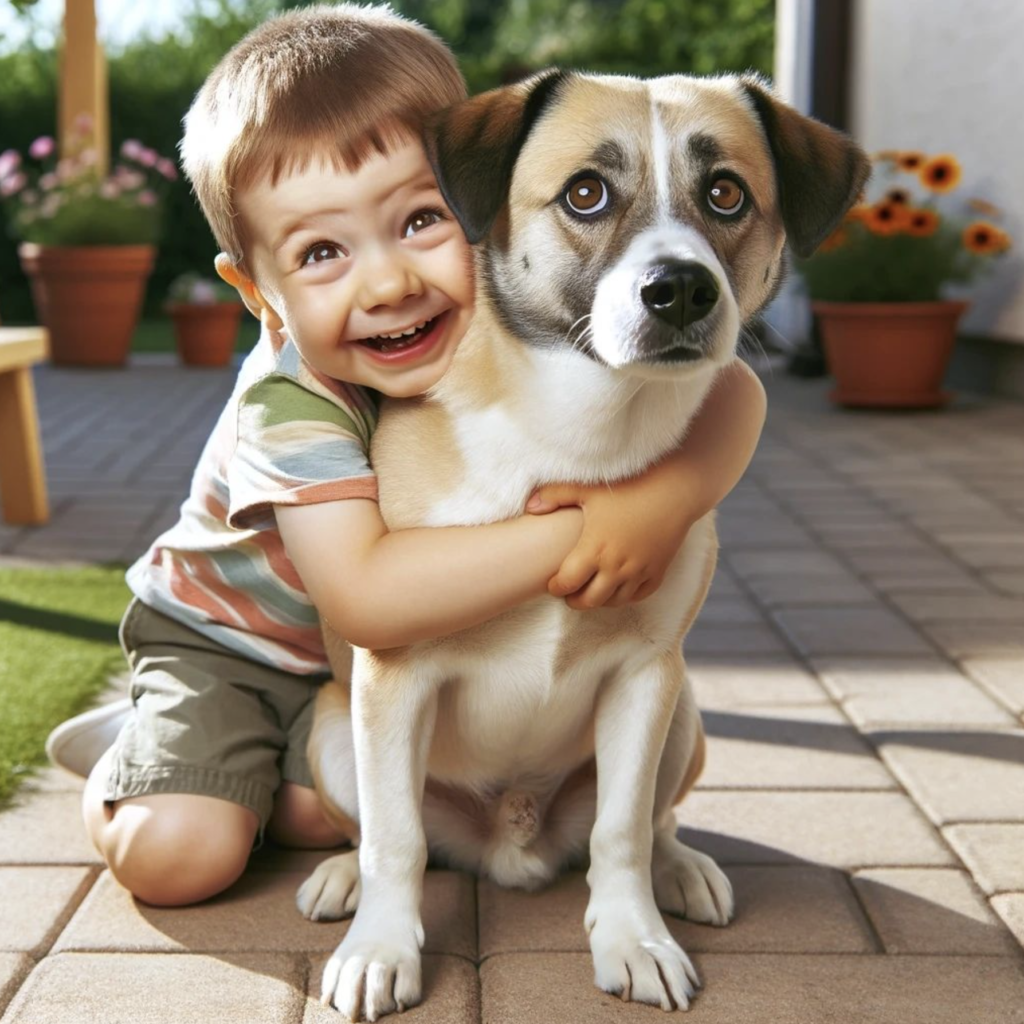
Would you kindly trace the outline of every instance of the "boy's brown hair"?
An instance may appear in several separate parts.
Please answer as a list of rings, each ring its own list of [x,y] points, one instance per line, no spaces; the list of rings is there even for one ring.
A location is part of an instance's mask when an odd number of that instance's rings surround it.
[[[181,150],[183,166],[219,246],[237,264],[242,265],[243,237],[232,195],[268,175],[273,180],[303,167],[316,157],[329,160],[339,169],[355,170],[373,152],[386,153],[391,144],[418,135],[428,116],[466,97],[465,85],[453,55],[439,38],[421,25],[397,16],[389,8],[342,5],[305,7],[273,18],[248,34],[222,59],[204,83],[186,117]]]

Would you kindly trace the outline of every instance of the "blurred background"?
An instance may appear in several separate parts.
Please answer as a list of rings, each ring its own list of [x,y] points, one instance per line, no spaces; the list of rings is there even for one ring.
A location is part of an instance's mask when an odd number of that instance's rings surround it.
[[[1024,139],[1017,100],[1024,91],[1024,4],[1019,0],[974,0],[968,16],[959,0],[490,0],[394,0],[395,8],[430,25],[454,47],[472,92],[482,90],[552,64],[648,76],[676,72],[704,74],[755,69],[772,77],[783,96],[803,111],[850,132],[869,150],[892,149],[956,154],[964,169],[965,185],[1002,207],[1010,232],[1020,238],[1024,207],[1018,184],[1024,179]],[[114,150],[126,139],[140,139],[163,154],[175,154],[183,114],[210,67],[248,30],[273,12],[304,4],[293,0],[96,0],[98,27],[109,70],[110,141]],[[24,150],[37,136],[56,134],[58,73],[65,0],[0,0],[0,149]],[[1024,396],[1024,290],[1019,257],[1011,254],[974,294],[975,302],[962,327],[967,340],[957,348],[955,371],[976,389]],[[184,181],[170,189],[157,265],[147,287],[146,320],[158,319],[169,282],[185,271],[208,272],[216,249]],[[812,321],[795,280],[771,309],[762,342],[786,350],[808,345]],[[35,315],[12,238],[0,237],[0,307],[7,322],[32,321]],[[136,348],[169,346],[169,335],[144,321]]]

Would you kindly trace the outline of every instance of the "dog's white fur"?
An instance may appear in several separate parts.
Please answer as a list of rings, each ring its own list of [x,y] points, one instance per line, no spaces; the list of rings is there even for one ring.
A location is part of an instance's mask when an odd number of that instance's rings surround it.
[[[698,981],[688,957],[669,934],[658,908],[719,925],[728,922],[734,905],[730,884],[712,860],[677,841],[672,808],[695,780],[704,759],[700,718],[686,681],[680,644],[709,587],[717,548],[712,515],[695,523],[657,593],[634,605],[578,613],[552,597],[534,600],[476,628],[400,650],[355,652],[351,689],[335,683],[321,693],[310,753],[318,788],[337,819],[361,834],[359,849],[325,861],[299,891],[299,907],[310,918],[336,918],[358,907],[354,922],[325,971],[323,996],[354,1020],[402,1009],[420,999],[421,895],[428,850],[508,886],[537,887],[589,847],[591,899],[585,916],[599,987],[668,1009],[686,1008]],[[524,144],[508,194],[509,230],[500,247],[481,254],[480,270],[506,297],[556,306],[572,297],[555,286],[579,259],[560,246],[543,200],[609,131],[626,150],[653,153],[654,171],[637,184],[636,203],[648,196],[656,209],[602,269],[592,294],[588,342],[597,358],[580,353],[578,344],[536,346],[513,335],[485,294],[450,371],[426,401],[389,406],[374,440],[373,461],[380,475],[382,513],[391,528],[483,523],[518,515],[535,485],[551,481],[607,482],[636,474],[675,447],[721,367],[733,357],[740,324],[762,304],[775,280],[784,239],[768,145],[735,80],[650,82],[577,76],[559,94]],[[676,166],[695,128],[724,135],[725,161],[746,166],[763,212],[743,241],[758,259],[724,267],[731,249],[682,215]],[[642,272],[665,258],[700,261],[714,274],[721,300],[707,322],[703,357],[689,362],[644,361],[644,310],[635,298]],[[602,113],[575,142],[550,152],[587,110]],[[347,676],[348,647],[328,632],[329,651],[339,680]],[[531,293],[528,254],[558,253]],[[627,115],[646,108],[648,133]]]

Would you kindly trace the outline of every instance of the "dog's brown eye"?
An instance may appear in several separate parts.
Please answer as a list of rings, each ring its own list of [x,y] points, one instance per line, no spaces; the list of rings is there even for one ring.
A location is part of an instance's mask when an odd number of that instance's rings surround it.
[[[572,184],[565,193],[565,202],[574,213],[584,216],[588,216],[599,213],[607,207],[609,199],[607,185],[599,178],[595,176],[578,179]]]
[[[711,208],[717,212],[728,215],[737,213],[743,205],[744,197],[744,192],[735,181],[725,178],[716,180],[711,186],[708,193],[708,201]]]

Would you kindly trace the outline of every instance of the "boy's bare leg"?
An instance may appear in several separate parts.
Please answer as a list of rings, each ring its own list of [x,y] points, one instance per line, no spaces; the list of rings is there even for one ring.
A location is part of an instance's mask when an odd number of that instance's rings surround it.
[[[350,837],[331,823],[324,814],[322,805],[314,789],[285,780],[275,795],[274,807],[266,830],[274,841],[285,846],[303,849],[328,849],[337,847],[349,841]]]
[[[109,807],[103,800],[111,753],[107,752],[91,772],[83,796],[83,812],[87,833],[119,882],[141,901],[158,906],[180,906],[199,902],[222,892],[240,877],[248,860],[258,828],[258,816],[247,808],[218,798],[189,794],[163,794],[124,799]]]

